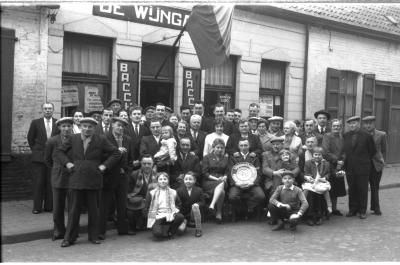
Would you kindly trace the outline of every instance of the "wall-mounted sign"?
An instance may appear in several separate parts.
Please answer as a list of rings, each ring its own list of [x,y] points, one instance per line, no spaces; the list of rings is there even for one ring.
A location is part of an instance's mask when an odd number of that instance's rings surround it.
[[[130,106],[134,103],[138,104],[138,82],[139,74],[138,76],[139,67],[139,63],[135,61],[118,60],[118,67],[117,86],[118,84],[117,91],[117,96],[123,103],[123,108],[128,110]]]
[[[85,97],[84,112],[87,113],[94,111],[102,111],[103,109],[103,104],[101,98],[99,94],[99,88],[96,86],[92,86],[89,85],[85,86]]]
[[[273,113],[273,109],[274,105],[273,100],[274,100],[272,95],[262,95],[264,96],[260,96],[259,100],[260,110],[259,115],[261,116],[270,117],[274,116]]]
[[[169,28],[181,30],[186,23],[187,19],[189,18],[190,12],[189,10],[185,10],[164,6],[138,5],[93,5],[93,15],[139,23],[152,25]]]
[[[79,105],[78,88],[76,85],[64,85],[62,88],[61,92],[62,98],[62,107],[66,107],[77,106]]]
[[[183,105],[194,106],[194,101],[199,100],[200,100],[201,76],[201,71],[200,69],[188,68],[183,68]]]

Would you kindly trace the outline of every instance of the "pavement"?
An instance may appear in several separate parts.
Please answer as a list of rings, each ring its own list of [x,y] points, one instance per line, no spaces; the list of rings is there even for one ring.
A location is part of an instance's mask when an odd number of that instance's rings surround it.
[[[32,200],[25,200],[23,201],[13,201],[1,202],[1,244],[12,244],[42,239],[50,239],[52,234],[53,221],[52,220],[52,213],[44,212],[36,215],[32,214]],[[382,190],[387,189],[400,187],[400,164],[396,164],[392,165],[387,165],[384,170],[380,186]],[[87,214],[82,214],[80,222],[81,230],[82,233],[87,231]],[[108,229],[113,229],[113,224],[109,223]],[[347,207],[341,210],[346,211]]]

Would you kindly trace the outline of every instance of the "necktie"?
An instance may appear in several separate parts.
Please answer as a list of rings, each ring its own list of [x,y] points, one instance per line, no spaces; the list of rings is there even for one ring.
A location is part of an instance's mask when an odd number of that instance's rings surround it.
[[[50,120],[48,119],[46,119],[46,130],[47,138],[50,138],[51,136],[51,131]]]
[[[88,146],[89,140],[89,138],[85,138],[83,141],[84,152],[85,154]]]
[[[193,139],[196,140],[197,140],[197,133],[195,132],[193,132]]]
[[[105,134],[108,134],[109,129],[107,125],[106,124],[104,128]]]
[[[139,130],[138,125],[135,125],[135,131],[136,135],[139,135]]]

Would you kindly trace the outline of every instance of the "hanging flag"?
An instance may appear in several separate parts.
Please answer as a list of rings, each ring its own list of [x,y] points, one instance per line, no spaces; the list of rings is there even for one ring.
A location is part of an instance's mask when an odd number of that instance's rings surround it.
[[[230,5],[216,6],[204,5],[194,6],[190,16],[186,24],[186,29],[190,36],[200,62],[201,68],[204,69],[222,64],[229,56],[230,52],[231,31],[233,11],[234,7]]]

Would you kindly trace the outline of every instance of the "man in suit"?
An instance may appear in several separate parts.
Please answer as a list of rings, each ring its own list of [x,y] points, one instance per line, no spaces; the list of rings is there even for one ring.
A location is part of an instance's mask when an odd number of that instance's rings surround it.
[[[251,103],[249,106],[249,115],[248,119],[252,118],[250,117],[255,117],[259,118],[260,107],[259,104],[255,103]]]
[[[157,103],[155,109],[155,115],[158,120],[159,118],[162,127],[165,126],[171,126],[171,128],[175,127],[170,123],[168,119],[166,119],[166,106],[162,103]]]
[[[51,170],[51,180],[53,200],[53,219],[54,225],[52,238],[53,242],[55,240],[64,238],[66,228],[65,227],[65,220],[64,213],[69,185],[69,173],[66,169],[55,156],[55,150],[65,142],[69,136],[73,133],[72,129],[73,123],[73,118],[69,117],[65,117],[56,121],[56,124],[61,133],[52,137],[46,142],[45,151],[45,160],[46,164]]]
[[[33,188],[33,207],[32,214],[38,214],[43,211],[51,212],[53,207],[51,181],[51,169],[46,166],[44,158],[45,145],[47,140],[51,137],[59,133],[59,131],[56,125],[56,119],[53,118],[54,107],[54,103],[43,103],[42,108],[43,118],[36,119],[31,122],[27,137],[28,143],[32,152],[32,172],[33,180],[32,178]]]
[[[226,147],[226,151],[229,155],[233,155],[235,153],[239,152],[238,143],[239,143],[239,139],[248,139],[250,146],[250,153],[254,153],[254,156],[255,154],[257,158],[260,158],[263,151],[263,150],[259,137],[256,135],[249,133],[249,125],[247,120],[241,120],[239,123],[239,128],[240,134],[233,134],[229,136]]]
[[[148,127],[144,125],[141,125],[140,122],[142,114],[142,109],[140,106],[136,106],[130,109],[130,113],[131,121],[126,128],[125,134],[129,136],[131,138],[133,145],[133,165],[135,169],[139,167],[140,165],[139,156],[140,158],[140,143],[143,136],[147,136],[151,134],[151,133]]]
[[[99,220],[98,195],[103,185],[103,175],[107,169],[111,168],[120,161],[121,154],[117,148],[110,143],[104,135],[99,135],[94,133],[97,121],[92,118],[83,118],[81,121],[81,134],[74,134],[56,150],[56,156],[60,161],[71,173],[69,182],[70,194],[68,219],[66,231],[61,247],[68,247],[76,241],[78,235],[80,215],[82,204],[85,203],[88,210],[88,240],[94,244],[100,244],[98,237],[98,222]],[[67,155],[69,151],[71,155]]]
[[[108,135],[111,131],[112,130],[111,125],[111,119],[113,116],[113,110],[110,108],[104,108],[102,114],[102,120],[100,123],[99,122],[95,128],[95,133],[98,134]]]
[[[182,105],[180,108],[181,115],[181,119],[183,120],[188,124],[190,123],[190,119],[191,113],[190,107],[187,105]]]
[[[199,130],[200,130],[207,133],[211,133],[214,131],[213,122],[208,118],[204,115],[205,108],[204,106],[204,102],[202,101],[196,101],[194,102],[193,111],[193,115],[196,114],[200,116],[201,117]]]
[[[315,136],[315,127],[316,123],[314,119],[306,119],[304,122],[304,131],[298,136],[301,138],[303,146],[304,145],[305,145],[306,140],[308,137]]]
[[[141,157],[145,154],[149,154],[153,156],[159,151],[161,144],[161,124],[160,120],[156,119],[154,119],[150,121],[150,127],[151,135],[145,136],[143,136],[141,141],[140,142],[140,146],[139,151]]]
[[[355,216],[358,212],[360,219],[365,219],[368,200],[368,182],[372,164],[372,160],[376,153],[376,147],[373,138],[369,133],[362,129],[360,129],[360,116],[353,116],[347,120],[350,130],[343,135],[344,139],[343,150],[345,157],[344,165],[349,189],[349,211],[346,216],[348,217]]]
[[[179,146],[177,154],[178,158],[171,170],[170,183],[171,188],[175,189],[182,185],[184,176],[187,172],[192,171],[196,178],[196,183],[199,184],[201,183],[200,178],[201,170],[200,165],[200,161],[198,157],[190,152],[191,148],[191,140],[187,137],[182,137],[179,142]]]
[[[119,99],[114,99],[110,100],[107,104],[107,108],[110,108],[113,112],[113,116],[118,116],[121,109],[122,109],[122,105],[123,105],[121,100]]]
[[[208,133],[214,132],[214,124],[217,123],[222,123],[223,125],[223,133],[229,136],[233,134],[233,133],[237,133],[238,134],[239,132],[235,127],[232,122],[225,120],[225,106],[219,103],[215,105],[213,113],[214,113],[214,119],[208,119],[209,125],[207,125],[207,128],[212,128],[211,132]]]
[[[314,130],[314,135],[315,133],[318,142],[318,146],[322,146],[322,142],[323,136],[324,134],[330,132],[330,130],[328,127],[328,123],[331,117],[330,113],[324,110],[320,110],[316,112],[315,111],[314,116],[317,121],[317,125]]]
[[[113,117],[111,120],[113,130],[106,138],[120,151],[121,155],[120,161],[113,167],[109,169],[104,176],[103,181],[103,188],[101,194],[99,207],[100,211],[99,220],[99,239],[104,240],[105,238],[107,222],[107,217],[109,213],[109,209],[114,205],[117,213],[116,229],[119,235],[124,235],[128,234],[133,235],[134,233],[128,230],[128,225],[126,213],[127,181],[127,176],[132,169],[133,150],[131,138],[124,134],[124,126],[129,125],[124,119],[117,117]]]
[[[373,158],[372,162],[373,162],[369,177],[369,180],[371,192],[371,209],[375,215],[381,215],[379,200],[379,187],[383,169],[385,162],[387,146],[387,140],[386,133],[375,128],[375,116],[367,116],[362,119],[364,129],[373,136],[377,152]]]
[[[195,114],[191,116],[190,121],[190,133],[189,138],[196,144],[196,148],[194,151],[197,156],[200,160],[202,160],[205,140],[207,133],[201,130],[200,131],[201,121],[201,116]]]
[[[260,178],[261,174],[260,167],[260,161],[254,153],[250,153],[250,144],[248,139],[240,138],[238,144],[239,151],[230,157],[229,164],[230,172],[232,172],[232,168],[239,163],[246,162],[252,164],[256,168],[257,172],[257,176],[255,180],[247,182],[240,183],[235,181],[231,173],[228,176],[228,182],[230,187],[229,192],[229,200],[234,207],[233,213],[235,220],[236,210],[237,206],[240,205],[241,199],[243,199],[245,194],[247,195],[245,199],[246,200],[248,216],[252,216],[256,207],[262,204],[266,200],[265,195],[263,191],[260,186]]]

